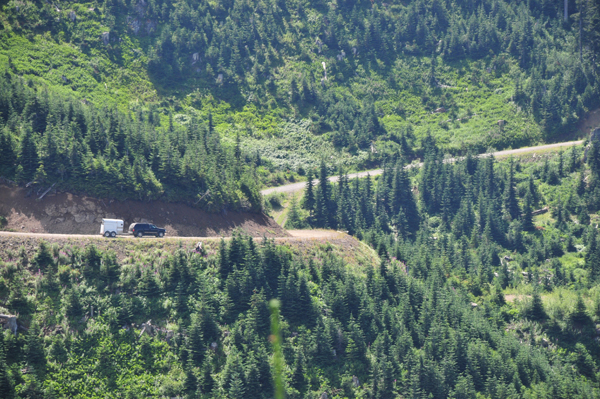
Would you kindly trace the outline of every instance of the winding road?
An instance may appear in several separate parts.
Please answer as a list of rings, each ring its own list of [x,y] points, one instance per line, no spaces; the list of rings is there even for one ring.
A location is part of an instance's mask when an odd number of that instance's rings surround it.
[[[289,236],[275,238],[276,241],[301,241],[315,239],[342,239],[348,236],[344,233],[336,231],[318,230],[288,230]],[[583,140],[551,144],[501,151],[490,153],[480,154],[479,157],[483,157],[491,155],[498,157],[535,152],[573,146],[582,144]],[[16,236],[23,236],[45,238],[67,238],[71,237],[86,238],[102,238],[98,235],[62,234],[36,233],[12,232],[0,231],[0,241],[3,237]],[[261,194],[265,195],[273,193],[286,193],[299,191],[303,190],[306,184],[305,182],[300,182],[262,190]],[[374,176],[382,173],[383,169],[377,169],[350,174],[349,178],[365,177],[368,175]],[[219,240],[223,237],[178,237],[168,237],[165,239],[190,240]],[[121,235],[116,238],[120,240],[146,240],[150,239],[157,240],[156,238],[135,238],[129,235]],[[405,167],[407,168],[420,167],[422,163],[413,162]],[[338,176],[332,176],[327,179],[331,182],[338,182]],[[460,158],[448,158],[444,162],[453,162]],[[320,180],[316,179],[313,181],[316,185]]]
[[[582,144],[584,140],[577,140],[579,141],[574,141],[550,144],[531,147],[527,147],[516,149],[499,151],[491,153],[480,154],[479,157],[483,157],[491,155],[497,157],[521,154],[554,149],[564,147],[568,147]],[[303,190],[306,185],[306,182],[301,182],[275,187],[265,189],[261,191],[262,196],[274,193],[284,193],[295,192]],[[364,171],[355,173],[348,175],[349,179],[366,177],[367,175],[374,176],[382,173],[384,169],[374,169],[376,170]],[[423,163],[411,163],[405,167],[407,168],[420,167]],[[331,182],[337,182],[339,178],[338,176],[332,176],[327,179]],[[453,162],[457,160],[457,158],[448,158],[446,162]],[[319,179],[313,180],[313,184],[318,184]]]

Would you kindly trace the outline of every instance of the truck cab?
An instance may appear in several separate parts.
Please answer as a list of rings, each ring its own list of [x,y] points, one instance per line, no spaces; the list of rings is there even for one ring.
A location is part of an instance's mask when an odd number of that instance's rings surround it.
[[[164,237],[166,232],[164,228],[159,228],[153,224],[149,223],[134,223],[129,226],[129,233],[133,234],[136,237],[142,237],[145,235],[153,235],[157,237]]]

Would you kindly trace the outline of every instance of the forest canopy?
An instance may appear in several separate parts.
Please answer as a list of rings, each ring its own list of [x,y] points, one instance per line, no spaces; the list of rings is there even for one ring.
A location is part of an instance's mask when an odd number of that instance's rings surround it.
[[[0,392],[6,397],[118,396],[180,396],[194,398],[273,398],[275,373],[268,302],[279,298],[283,364],[280,370],[286,397],[384,398],[402,397],[507,398],[515,397],[590,398],[599,396],[599,347],[596,326],[600,319],[598,208],[599,142],[587,148],[587,162],[582,162],[582,147],[532,161],[466,158],[454,164],[443,163],[434,140],[429,140],[423,169],[404,170],[401,159],[389,164],[381,177],[340,181],[338,185],[307,186],[307,195],[296,204],[297,222],[348,230],[369,245],[318,242],[280,245],[269,239],[257,240],[237,232],[229,241],[209,241],[194,249],[182,242],[156,248],[152,242],[137,242],[119,253],[90,243],[49,244],[43,241],[29,250],[4,247],[0,264],[0,298],[4,313],[15,314],[27,331],[0,333]],[[550,206],[550,212],[533,212]]]
[[[163,124],[173,114],[175,126],[215,117],[216,132],[232,141],[240,134],[241,146],[268,159],[273,151],[254,142],[286,134],[285,123],[308,120],[311,133],[321,135],[340,152],[355,155],[375,148],[378,154],[394,153],[406,140],[419,149],[429,131],[447,151],[457,153],[522,146],[557,138],[576,129],[580,121],[599,104],[600,5],[597,0],[585,2],[557,1],[509,1],[505,0],[377,2],[365,1],[241,1],[231,2],[141,0],[137,1],[108,0],[102,3],[68,2],[60,8],[40,0],[26,3],[11,0],[3,5],[0,63],[9,73],[25,78],[24,85],[47,85],[100,108],[117,106],[122,112],[135,114],[137,108],[160,113]],[[24,136],[26,120],[7,126],[16,142]],[[277,156],[294,156],[290,149]]]

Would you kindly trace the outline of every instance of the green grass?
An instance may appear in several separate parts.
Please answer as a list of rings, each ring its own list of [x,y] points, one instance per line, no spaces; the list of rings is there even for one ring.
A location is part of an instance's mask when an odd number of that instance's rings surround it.
[[[524,113],[511,99],[514,92],[514,83],[506,73],[502,74],[483,72],[479,80],[474,80],[471,71],[481,65],[479,62],[465,62],[446,65],[439,69],[438,80],[451,87],[433,89],[428,97],[432,100],[430,104],[423,104],[422,94],[410,89],[411,83],[422,79],[417,73],[402,73],[402,67],[408,66],[400,64],[394,72],[407,87],[392,96],[393,100],[382,102],[382,109],[388,111],[383,119],[384,125],[390,129],[397,129],[403,124],[409,121],[415,128],[415,135],[420,138],[430,132],[435,136],[439,143],[449,149],[455,150],[470,146],[477,147],[481,149],[519,147],[525,144],[539,142],[542,138],[541,131],[531,116]],[[421,68],[421,74],[425,73],[427,58],[419,65],[409,64],[411,68]],[[435,105],[446,108],[449,112],[433,113]],[[400,116],[392,111],[400,109],[405,116]],[[507,122],[501,127],[497,122],[501,120]]]

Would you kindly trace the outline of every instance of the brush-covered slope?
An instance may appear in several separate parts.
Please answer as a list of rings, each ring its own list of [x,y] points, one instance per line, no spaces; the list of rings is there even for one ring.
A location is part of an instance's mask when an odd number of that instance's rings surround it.
[[[429,131],[449,150],[501,148],[531,144],[573,131],[578,121],[598,103],[598,62],[600,10],[597,1],[590,1],[581,13],[578,4],[568,0],[565,21],[563,2],[540,1],[410,1],[406,2],[336,1],[124,1],[112,0],[104,2],[3,2],[0,60],[8,74],[25,77],[24,84],[38,88],[46,84],[62,96],[69,95],[98,107],[118,107],[139,125],[151,109],[165,125],[170,116],[175,130],[206,120],[212,112],[215,129],[231,144],[238,133],[248,158],[260,154],[275,167],[296,169],[314,166],[323,155],[341,151],[344,155],[335,158],[344,164],[368,166],[382,154],[396,151],[408,142],[419,142]],[[18,107],[20,122],[3,111],[3,120],[14,139],[23,136],[21,126],[32,118]],[[111,136],[90,150],[110,159]],[[168,134],[170,144],[176,140],[180,158],[185,156],[181,143]],[[262,178],[268,180],[269,166],[263,166]]]
[[[380,260],[368,247],[350,239],[355,247],[319,242],[277,245],[272,241],[259,242],[236,234],[230,242],[205,242],[201,251],[191,250],[193,243],[168,241],[99,240],[97,246],[79,241],[0,248],[4,261],[0,262],[0,311],[18,316],[19,331],[0,334],[0,393],[3,398],[60,397],[108,398],[112,397],[273,398],[274,389],[274,365],[268,299],[279,298],[283,361],[283,388],[288,398],[318,397],[371,398],[421,397],[537,397],[597,397],[598,390],[595,360],[598,350],[584,303],[572,312],[587,323],[573,340],[560,339],[526,318],[537,313],[505,302],[501,292],[475,297],[461,279],[448,275],[447,262],[437,258],[441,245],[433,252],[436,258],[425,274],[412,260],[406,263],[384,257]]]

